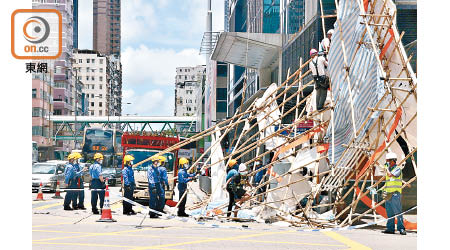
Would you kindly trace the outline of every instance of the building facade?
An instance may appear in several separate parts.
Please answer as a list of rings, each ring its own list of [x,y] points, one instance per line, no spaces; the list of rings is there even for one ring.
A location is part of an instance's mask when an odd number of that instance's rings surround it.
[[[107,82],[108,86],[107,101],[109,109],[107,110],[110,116],[121,116],[122,112],[122,66],[120,56],[115,54],[107,56],[108,65],[107,69],[109,73],[107,73]]]
[[[78,78],[78,82],[82,88],[82,92],[79,95],[81,101],[83,93],[87,101],[87,106],[80,102],[79,104],[81,115],[96,116],[117,116],[121,114],[121,75],[115,71],[121,72],[120,58],[113,56],[109,56],[103,55],[98,52],[91,50],[74,50],[74,58],[73,62],[74,72],[76,72],[75,78]],[[81,110],[84,106],[85,111]]]
[[[53,78],[51,73],[43,73],[39,74],[33,74],[32,79],[32,140],[37,142],[38,150],[38,160],[41,161],[52,159],[54,142],[51,137],[53,130],[53,122],[50,121],[50,116],[53,112]]]
[[[202,105],[202,83],[206,73],[205,65],[199,65],[195,67],[176,67],[175,88],[175,105],[174,116],[195,116],[200,113],[201,115]]]
[[[73,0],[73,47],[74,49],[78,49],[78,0]]]
[[[50,94],[53,98],[53,103],[52,112],[49,112],[49,116],[56,115],[73,115],[74,111],[74,98],[75,86],[72,80],[72,64],[73,34],[73,10],[74,8],[72,0],[33,0],[32,5],[33,9],[56,9],[62,14],[62,52],[60,57],[56,60],[48,61],[49,75],[49,81],[54,85]],[[48,156],[50,159],[55,158],[61,159],[75,147],[75,142],[67,140],[68,141],[58,141],[54,142],[54,156]],[[41,131],[43,135],[47,129],[39,129],[34,126],[33,135]],[[64,130],[59,131],[59,135],[69,135],[69,129],[65,128]],[[39,145],[38,141],[38,148],[44,146],[44,144]],[[34,86],[38,85],[35,78]],[[47,88],[43,87],[43,91]]]
[[[121,24],[121,0],[93,0],[93,50],[100,52],[102,54],[109,55],[113,54],[120,55],[121,37]]]
[[[239,111],[239,107],[254,96],[258,90],[272,82],[278,82],[278,68],[276,64],[276,59],[269,68],[265,64],[263,68],[252,66],[249,62],[249,57],[254,56],[246,50],[240,52],[240,56],[245,58],[242,64],[228,63],[228,90],[227,94],[228,100],[228,116],[232,116]],[[230,2],[229,6],[224,6],[227,7],[229,28],[227,32],[255,33],[280,34],[280,0],[236,0]],[[250,49],[252,49],[245,43],[243,44]],[[244,92],[244,85],[247,86]]]

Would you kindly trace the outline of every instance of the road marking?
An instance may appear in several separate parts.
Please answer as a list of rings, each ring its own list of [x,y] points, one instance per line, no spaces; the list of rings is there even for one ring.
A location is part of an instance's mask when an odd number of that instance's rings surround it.
[[[155,230],[168,229],[166,228],[147,228],[145,229],[139,229],[120,231],[114,232],[98,233],[84,232],[84,235],[74,236],[57,237],[44,239],[34,240],[32,241],[35,242],[46,241],[63,239],[74,238],[92,237],[95,236],[115,235],[119,235],[122,233],[134,232],[141,231],[146,231]],[[59,231],[62,232],[66,232],[64,231]],[[174,228],[173,226],[171,229]]]
[[[287,241],[277,241],[259,240],[244,240],[238,239],[240,240],[230,240],[233,241],[252,242],[259,243],[265,243],[282,244],[286,244],[301,245],[320,246],[330,246],[341,247],[346,245],[339,244],[341,245],[332,244],[314,243],[295,242]]]
[[[63,205],[63,202],[56,202],[58,203],[54,203],[41,206],[34,208],[32,209],[35,210],[41,210],[49,208]]]
[[[164,248],[168,247],[186,245],[190,245],[194,244],[210,242],[221,241],[235,240],[238,239],[255,237],[267,235],[282,234],[286,232],[266,232],[268,233],[263,233],[247,235],[229,237],[219,238],[214,238],[210,239],[193,241],[187,242],[176,243],[160,245],[144,247],[140,247],[132,249],[133,250],[154,249]],[[286,231],[289,232],[296,232],[294,231]]]
[[[348,250],[370,250],[372,249],[368,247],[350,239],[336,232],[328,231],[322,231],[322,233],[350,247],[351,248],[345,249]]]
[[[56,245],[63,245],[82,246],[91,246],[106,247],[125,248],[135,248],[136,246],[117,245],[106,244],[102,244],[84,243],[66,243],[48,242],[37,242],[33,241],[33,244],[37,244]]]
[[[63,223],[49,224],[38,225],[32,226],[33,228],[36,227],[44,227],[48,226],[61,225],[69,224],[73,224],[73,222],[69,222],[67,223]]]

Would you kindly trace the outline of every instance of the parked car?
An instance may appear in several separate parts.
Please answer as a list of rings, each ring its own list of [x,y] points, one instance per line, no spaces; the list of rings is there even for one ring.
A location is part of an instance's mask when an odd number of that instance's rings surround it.
[[[39,189],[40,183],[42,183],[42,190],[45,191],[56,192],[56,186],[58,180],[62,189],[64,181],[64,173],[65,161],[53,161],[49,162],[34,163],[32,166],[32,191],[38,191]]]
[[[108,178],[108,185],[113,186],[117,185],[117,184],[121,183],[121,169],[117,168],[103,168],[102,170],[102,174],[103,178]]]

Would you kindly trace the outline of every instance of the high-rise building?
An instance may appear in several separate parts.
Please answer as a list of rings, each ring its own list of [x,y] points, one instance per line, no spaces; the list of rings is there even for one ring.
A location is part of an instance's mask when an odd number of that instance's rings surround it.
[[[33,74],[32,85],[32,140],[37,142],[38,150],[38,160],[41,161],[53,159],[53,142],[51,137],[53,129],[53,124],[50,120],[50,116],[53,112],[53,78],[52,73]]]
[[[74,50],[74,62],[73,67],[79,82],[83,83],[83,92],[86,97],[87,103],[86,115],[91,116],[111,116],[120,115],[121,111],[120,102],[121,84],[121,76],[113,75],[117,69],[121,71],[120,60],[114,57],[103,55],[98,52],[91,50]],[[83,106],[80,102],[80,108]]]
[[[38,89],[36,85],[41,84],[41,90],[46,91],[48,96],[51,89],[50,94],[53,98],[53,109],[43,107],[49,112],[49,116],[54,115],[74,115],[74,92],[76,89],[72,80],[72,66],[73,30],[73,0],[68,0],[64,1],[60,0],[33,0],[32,5],[33,9],[56,9],[62,14],[62,32],[63,36],[62,43],[62,52],[60,57],[54,60],[48,61],[49,74],[45,77],[49,77],[48,82],[52,84],[53,88],[49,88],[42,85],[42,81],[48,81],[43,79],[40,83],[37,82],[36,77],[44,78],[42,74],[36,74],[39,76],[34,76],[34,88]],[[57,158],[61,158],[77,146],[74,141],[65,140],[55,141],[55,148],[54,146],[55,155],[50,155],[49,159]],[[43,137],[47,130],[33,125],[33,134],[37,135],[41,130]],[[67,127],[62,130],[58,131],[59,135],[65,135],[69,136],[73,135]],[[45,99],[44,92],[41,97]],[[61,155],[56,153],[61,151]],[[46,136],[52,136],[51,134]]]
[[[109,109],[108,110],[110,116],[121,116],[122,110],[122,66],[121,61],[119,55],[114,54],[107,56],[108,65],[107,70],[108,70],[107,77],[107,86],[108,90],[107,97],[107,101]]]
[[[229,70],[228,81],[228,115],[231,116],[239,111],[239,107],[252,97],[258,90],[272,82],[278,82],[278,69],[276,61],[277,56],[269,55],[276,60],[269,65],[259,66],[250,64],[256,56],[247,52],[247,48],[252,51],[252,46],[247,47],[247,42],[244,42],[245,50],[234,51],[234,56],[244,58],[241,63],[229,63],[228,70]],[[260,34],[280,34],[280,0],[265,0],[261,1],[255,0],[237,0],[232,2],[229,6],[225,6],[225,10],[228,14],[229,32],[242,32],[244,39],[257,39],[264,43],[268,36],[263,35],[259,35],[259,38],[247,36],[243,33]],[[244,86],[246,84],[245,95],[243,95],[244,91]],[[262,78],[265,82],[261,84]],[[261,46],[259,49],[266,49]]]
[[[78,0],[73,0],[73,47],[74,49],[78,49]]]
[[[201,115],[202,105],[202,83],[206,73],[205,65],[199,65],[195,67],[176,67],[175,88],[175,105],[174,116],[195,116],[199,114]]]
[[[121,0],[93,0],[93,50],[100,52],[102,54],[109,55],[113,54],[120,55],[121,34],[120,30],[121,30],[120,22],[121,24]]]

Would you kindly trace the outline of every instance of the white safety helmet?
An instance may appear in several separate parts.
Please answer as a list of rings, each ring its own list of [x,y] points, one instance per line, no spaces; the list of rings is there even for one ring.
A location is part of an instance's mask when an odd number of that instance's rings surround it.
[[[333,35],[334,31],[334,29],[330,29],[329,31],[328,29],[327,35]]]
[[[392,152],[388,152],[386,155],[386,160],[397,160],[397,156],[396,154]]]
[[[239,166],[239,172],[243,174],[246,174],[247,168],[245,164],[241,163]]]

